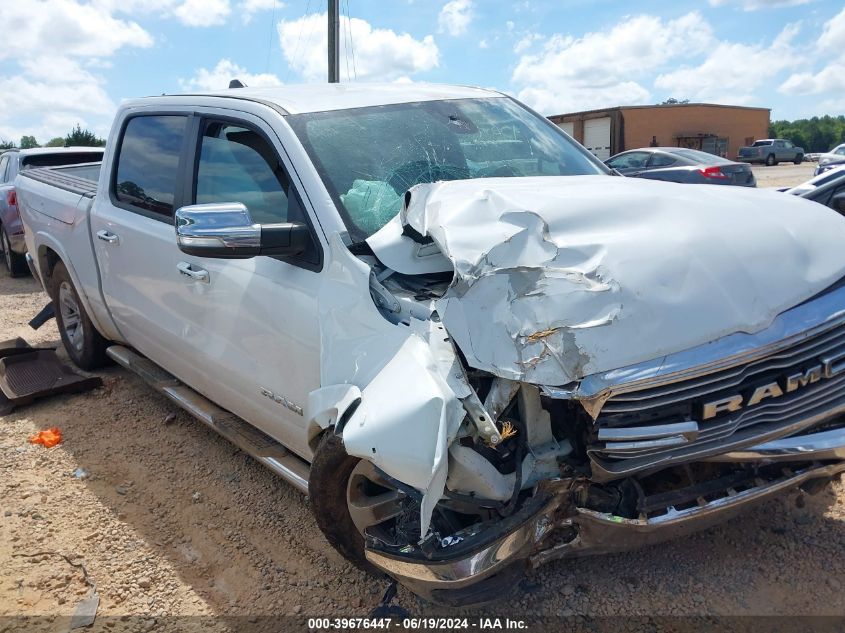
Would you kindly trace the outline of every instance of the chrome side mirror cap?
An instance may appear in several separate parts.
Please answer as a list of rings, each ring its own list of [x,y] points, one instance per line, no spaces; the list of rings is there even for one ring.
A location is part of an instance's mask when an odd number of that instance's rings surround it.
[[[212,203],[186,206],[177,210],[175,216],[175,228],[178,247],[183,253],[201,257],[232,259],[248,259],[259,255],[288,256],[300,254],[307,249],[310,239],[308,227],[301,223],[284,223],[261,225],[254,222],[247,207],[241,203]]]

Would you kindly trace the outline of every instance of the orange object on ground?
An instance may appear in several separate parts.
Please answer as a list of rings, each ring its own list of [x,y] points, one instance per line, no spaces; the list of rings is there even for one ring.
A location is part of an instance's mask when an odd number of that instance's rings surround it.
[[[29,442],[33,444],[41,444],[47,448],[53,447],[62,442],[62,435],[61,430],[57,427],[53,427],[46,430],[41,431],[35,435],[29,437]]]

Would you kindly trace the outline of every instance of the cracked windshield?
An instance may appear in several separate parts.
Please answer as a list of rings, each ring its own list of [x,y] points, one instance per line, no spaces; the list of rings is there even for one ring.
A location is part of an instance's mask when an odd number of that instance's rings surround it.
[[[351,235],[356,241],[364,239],[377,231],[399,212],[405,192],[416,184],[474,178],[577,175],[588,175],[605,173],[595,160],[547,122],[506,97],[494,98],[412,103],[289,116],[288,120],[306,148],[342,215]]]

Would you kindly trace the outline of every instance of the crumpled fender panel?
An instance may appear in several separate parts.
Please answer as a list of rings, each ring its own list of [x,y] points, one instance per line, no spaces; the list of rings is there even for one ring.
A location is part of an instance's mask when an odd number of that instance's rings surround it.
[[[329,261],[318,299],[321,330],[321,388],[310,394],[305,414],[310,436],[336,423],[353,403],[360,398],[360,404],[340,431],[348,454],[372,461],[388,475],[423,492],[421,527],[424,535],[427,531],[433,509],[443,494],[448,469],[448,447],[454,438],[465,414],[462,404],[447,380],[448,371],[457,360],[439,324],[412,319],[410,326],[392,324],[379,312],[372,300],[369,287],[370,267],[349,252],[337,234],[330,239]],[[434,346],[429,343],[434,335],[441,336]]]
[[[478,179],[419,185],[411,189],[409,205],[402,211],[402,223],[431,238],[453,265],[455,275],[449,290],[435,305],[444,325],[472,366],[503,377],[540,384],[563,385],[592,374],[656,358],[739,331],[752,333],[767,327],[776,315],[821,291],[845,275],[845,219],[821,205],[774,192],[725,186],[685,185],[609,176]],[[381,240],[369,240],[378,256]],[[402,261],[392,252],[392,262]]]

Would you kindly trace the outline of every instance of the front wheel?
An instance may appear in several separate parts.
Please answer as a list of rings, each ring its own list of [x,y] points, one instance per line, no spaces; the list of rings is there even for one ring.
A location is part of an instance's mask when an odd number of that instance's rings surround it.
[[[804,157],[803,154],[798,154],[795,159],[794,162],[794,164],[799,165],[804,161]]]
[[[107,363],[106,349],[107,343],[94,326],[87,314],[64,264],[60,261],[53,270],[51,280],[51,298],[55,309],[57,326],[63,343],[68,355],[75,364],[82,369],[90,371],[101,367]]]
[[[360,568],[371,573],[380,573],[365,559],[363,531],[368,528],[378,530],[379,524],[388,523],[405,512],[403,501],[406,497],[381,476],[370,462],[348,455],[340,438],[330,429],[322,438],[315,453],[309,475],[309,496],[318,526],[328,541],[341,555]]]
[[[5,228],[0,227],[0,250],[2,250],[3,259],[11,277],[20,277],[25,275],[29,271],[24,256],[13,251],[7,234]]]
[[[769,154],[767,157],[765,162],[766,166],[772,166],[776,164],[776,160],[774,154]]]

